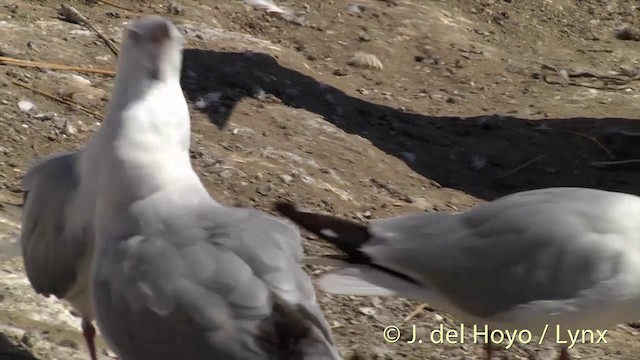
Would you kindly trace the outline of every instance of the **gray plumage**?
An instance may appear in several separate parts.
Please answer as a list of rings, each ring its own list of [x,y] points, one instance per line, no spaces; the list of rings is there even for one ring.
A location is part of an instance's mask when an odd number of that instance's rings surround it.
[[[22,179],[22,186],[25,193],[22,214],[22,226],[20,238],[23,261],[27,277],[36,292],[45,296],[53,295],[70,303],[82,315],[82,328],[92,359],[96,359],[94,340],[95,330],[91,323],[95,316],[90,298],[89,283],[89,273],[94,244],[92,222],[91,197],[80,195],[85,187],[81,187],[80,160],[81,154],[77,152],[68,152],[55,154],[36,160]]]
[[[206,204],[196,207],[174,202],[167,205],[175,207],[162,215],[149,213],[147,209],[139,218],[144,225],[130,238],[120,239],[121,246],[100,250],[101,264],[96,275],[96,307],[105,311],[107,321],[99,321],[102,331],[107,333],[122,359],[333,359],[337,357],[329,330],[318,307],[314,303],[314,293],[309,280],[300,267],[302,254],[299,234],[290,226],[254,210],[229,208]]]
[[[97,241],[92,280],[92,293],[99,326],[105,338],[122,360],[207,359],[340,359],[328,325],[317,304],[311,281],[301,268],[302,246],[300,234],[295,227],[256,210],[224,207],[211,198],[191,166],[189,154],[190,126],[188,108],[179,84],[182,38],[175,26],[165,19],[157,16],[146,16],[134,21],[127,30],[121,47],[112,101],[99,135],[103,140],[95,220]]]
[[[54,295],[62,299],[69,292],[78,279],[80,264],[84,254],[89,251],[85,227],[73,228],[67,220],[83,214],[75,214],[72,202],[79,184],[79,176],[76,169],[77,152],[52,155],[35,162],[22,179],[22,186],[25,192],[23,208],[21,239],[22,252],[27,275],[35,291],[45,296]]]

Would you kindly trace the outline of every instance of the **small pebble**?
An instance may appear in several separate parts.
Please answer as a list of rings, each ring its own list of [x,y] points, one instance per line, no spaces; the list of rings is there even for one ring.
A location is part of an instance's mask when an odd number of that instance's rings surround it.
[[[201,97],[196,100],[195,104],[196,108],[201,109],[203,109],[207,107],[213,103],[219,101],[221,97],[221,93],[219,92],[216,92],[212,93],[208,93]]]
[[[627,40],[640,41],[640,31],[637,30],[628,26],[624,26],[615,30],[615,35],[617,39],[622,40]]]
[[[36,105],[31,102],[26,100],[23,100],[18,102],[18,106],[21,111],[27,113],[32,111],[36,109],[37,108]]]
[[[219,174],[221,177],[226,179],[231,177],[233,175],[233,171],[226,169],[219,173]]]
[[[101,352],[104,356],[110,357],[108,358],[118,359],[118,356],[113,352],[109,349],[103,348],[102,347]]]
[[[33,117],[34,119],[44,121],[54,119],[57,115],[56,113],[50,112],[46,112],[44,113],[40,113],[33,115]]]
[[[293,181],[293,177],[289,175],[283,174],[277,176],[285,183],[288,184],[292,181]]]
[[[59,342],[59,344],[60,346],[72,349],[79,349],[79,348],[78,344],[74,341],[70,339],[64,339]]]
[[[379,58],[375,55],[369,53],[365,53],[360,51],[356,52],[347,62],[346,64],[357,68],[368,69],[383,70],[383,65]]]
[[[111,56],[109,55],[106,55],[102,56],[97,56],[94,58],[96,63],[102,65],[111,64]]]
[[[75,74],[66,74],[66,76],[65,77],[80,85],[91,86],[92,84],[90,80],[82,76]]]
[[[347,7],[347,12],[352,15],[356,15],[361,13],[365,10],[364,6],[363,6],[359,4],[349,4]]]
[[[264,99],[266,96],[266,92],[261,88],[256,86],[256,87],[253,88],[251,92],[253,97],[256,99]]]
[[[415,154],[411,152],[402,152],[401,155],[407,159],[407,160],[411,162],[415,162],[416,158],[416,154]]]
[[[487,159],[479,155],[472,155],[471,160],[471,168],[475,170],[480,170],[487,166],[488,161]]]
[[[9,79],[4,75],[2,74],[0,74],[0,87],[4,87],[9,85],[10,83]]]
[[[376,312],[374,308],[370,307],[363,307],[359,308],[359,310],[362,314],[369,316],[372,316],[376,314]]]
[[[14,14],[17,14],[19,7],[17,4],[9,4],[4,7],[10,12]]]
[[[173,15],[182,15],[184,14],[184,10],[182,6],[180,4],[173,2],[171,2],[167,7],[168,14],[169,13]]]
[[[25,345],[26,347],[31,348],[33,347],[35,343],[35,339],[32,333],[28,331],[27,331],[22,335],[21,342],[21,343]]]
[[[333,75],[338,76],[345,76],[349,74],[349,72],[347,69],[343,68],[337,68],[333,70]]]
[[[66,121],[65,122],[63,132],[65,135],[69,136],[77,134],[78,131],[76,127],[68,120]]]
[[[361,33],[358,38],[359,41],[364,42],[368,42],[372,40],[370,36],[369,35],[365,33]]]
[[[259,194],[263,196],[267,196],[272,191],[272,187],[270,183],[266,183],[268,184],[261,185],[256,188],[256,192]]]

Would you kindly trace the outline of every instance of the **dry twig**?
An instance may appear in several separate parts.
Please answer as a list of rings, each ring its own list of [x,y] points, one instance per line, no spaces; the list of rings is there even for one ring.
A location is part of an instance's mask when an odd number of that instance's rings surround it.
[[[598,53],[602,52],[603,53],[613,53],[614,51],[610,49],[577,49],[578,52],[584,53],[588,53],[593,52]]]
[[[503,179],[514,174],[519,171],[536,162],[545,157],[547,156],[543,154],[542,154],[531,160],[507,172],[499,176],[497,179]]]
[[[101,120],[103,120],[103,115],[81,106],[75,103],[64,99],[44,91],[35,88],[27,84],[14,80],[13,83],[18,86],[31,90],[41,95],[57,101],[64,104],[77,108],[80,110]]]
[[[592,162],[590,165],[594,167],[606,170],[640,170],[640,159],[628,159],[630,160],[612,161]]]
[[[403,323],[404,321],[405,323],[409,321],[421,313],[427,308],[427,304],[423,303],[419,305],[412,311],[412,312],[403,319]]]
[[[556,129],[551,128],[545,125],[543,125],[536,129],[539,130],[543,130],[548,131],[561,132],[571,134],[582,137],[589,140],[594,143],[604,151],[608,155],[610,159],[615,159],[615,157],[607,147],[606,147],[599,141],[595,137],[579,132],[570,130]]]
[[[97,1],[102,3],[108,5],[124,10],[132,12],[136,12],[135,10],[125,7],[121,5],[116,4],[110,1],[104,0],[97,0]]]
[[[7,57],[0,57],[0,65],[7,65],[25,67],[34,67],[51,69],[60,70],[67,70],[88,73],[92,73],[115,76],[115,71],[111,70],[103,69],[96,69],[73,66],[66,65],[41,62],[36,62],[23,60]]]
[[[60,10],[60,14],[63,20],[64,20],[84,26],[96,33],[98,37],[102,39],[112,52],[118,57],[119,50],[117,46],[108,38],[101,32],[84,16],[80,12],[74,8],[68,5],[62,4]]]
[[[594,70],[581,70],[563,69],[547,64],[541,64],[542,71],[552,72],[549,74],[534,74],[549,84],[569,85],[604,90],[623,90],[631,88],[630,83],[640,79],[640,73],[635,73],[627,71],[620,72],[616,72],[612,74]],[[588,79],[588,81],[578,81],[577,78]],[[559,81],[557,77],[561,78]]]

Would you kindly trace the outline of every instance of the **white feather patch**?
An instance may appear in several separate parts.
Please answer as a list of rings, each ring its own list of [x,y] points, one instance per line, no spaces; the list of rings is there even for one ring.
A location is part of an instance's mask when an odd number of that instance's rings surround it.
[[[331,271],[320,278],[319,285],[325,291],[334,294],[343,295],[366,296],[396,296],[413,299],[425,298],[429,298],[429,290],[389,274],[376,270],[365,265],[350,265],[346,267]]]

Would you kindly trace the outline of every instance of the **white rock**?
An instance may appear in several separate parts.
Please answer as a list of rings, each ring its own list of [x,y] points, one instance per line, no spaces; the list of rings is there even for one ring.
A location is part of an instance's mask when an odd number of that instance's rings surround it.
[[[408,160],[408,161],[413,162],[416,160],[416,154],[415,154],[411,152],[403,152],[400,154]]]
[[[64,126],[63,133],[68,136],[70,136],[76,134],[78,131],[76,127],[68,120],[66,120]]]
[[[59,76],[72,82],[82,86],[89,86],[92,84],[91,81],[79,75],[73,74],[60,74]]]
[[[293,181],[293,177],[289,175],[283,174],[279,175],[278,176],[283,182],[287,184]]]
[[[376,314],[376,312],[374,308],[370,307],[363,307],[359,308],[359,310],[362,314],[369,316],[372,316]]]
[[[23,100],[18,102],[18,106],[21,111],[27,113],[37,109],[36,105],[31,102],[27,100]]]
[[[349,14],[356,15],[362,13],[364,10],[364,6],[363,6],[359,4],[349,4],[347,7],[347,11]]]
[[[213,92],[215,93],[209,93],[197,99],[195,103],[196,108],[201,109],[208,107],[211,103],[216,102],[220,99],[222,93],[218,92]]]

